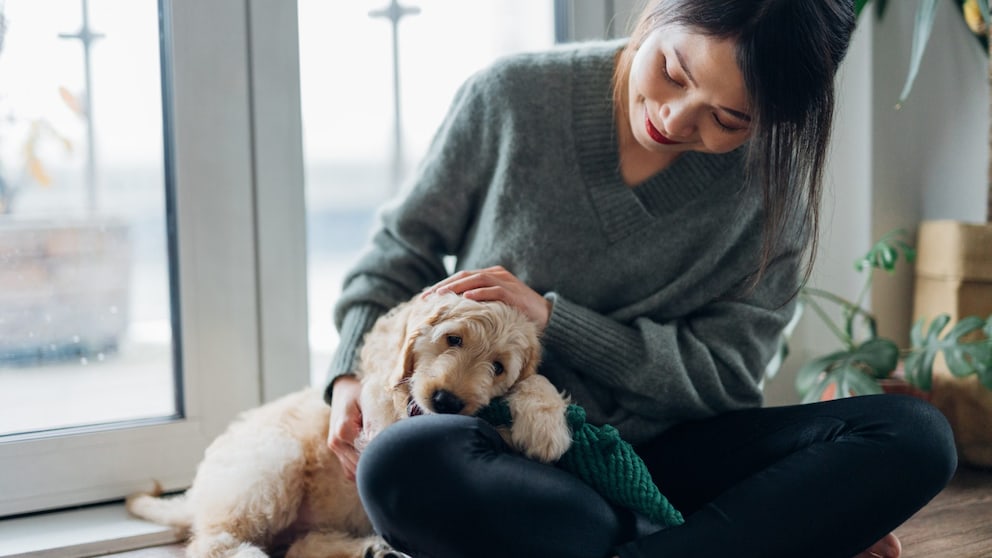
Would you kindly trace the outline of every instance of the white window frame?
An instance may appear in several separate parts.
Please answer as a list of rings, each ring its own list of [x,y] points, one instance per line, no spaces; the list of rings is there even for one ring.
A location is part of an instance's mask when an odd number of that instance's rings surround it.
[[[59,431],[40,437],[14,437],[0,442],[0,516],[117,499],[134,490],[150,488],[153,478],[168,490],[187,487],[206,446],[241,411],[308,384],[305,220],[296,5],[295,1],[239,0],[161,0],[167,68],[163,78],[166,104],[172,131],[170,146],[175,196],[182,357],[183,419]]]

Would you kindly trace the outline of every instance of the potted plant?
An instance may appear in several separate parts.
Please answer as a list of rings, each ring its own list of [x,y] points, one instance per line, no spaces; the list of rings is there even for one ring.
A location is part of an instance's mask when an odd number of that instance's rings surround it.
[[[922,221],[917,232],[918,256],[914,284],[913,314],[916,320],[929,316],[942,316],[932,327],[952,327],[955,334],[967,329],[973,336],[992,335],[989,327],[975,328],[977,316],[992,315],[992,135],[988,139],[988,160],[986,216],[984,223],[970,223],[952,220]],[[962,462],[992,468],[992,430],[987,426],[992,420],[992,393],[976,374],[959,378],[951,368],[952,359],[931,361],[925,375],[931,400],[949,419],[955,431]],[[919,70],[938,12],[940,0],[920,0],[915,16],[908,72],[896,106],[900,106],[908,99]],[[962,20],[961,31],[974,35],[988,57],[988,68],[975,70],[984,72],[992,84],[992,15],[989,0],[953,0]],[[888,3],[884,0],[873,0],[880,18]],[[856,0],[855,7],[859,14],[871,0]]]
[[[992,390],[992,331],[992,317],[966,316],[951,327],[949,314],[941,314],[928,323],[924,317],[915,322],[910,333],[911,347],[901,350],[895,341],[878,335],[876,318],[864,305],[864,298],[870,290],[874,273],[878,270],[893,272],[900,258],[912,261],[917,253],[905,240],[907,233],[901,230],[888,233],[873,246],[866,255],[855,262],[855,269],[864,276],[864,283],[857,298],[852,301],[826,290],[806,286],[800,292],[797,313],[802,316],[809,310],[824,323],[836,338],[840,346],[837,351],[815,358],[801,367],[797,375],[796,386],[805,403],[831,398],[880,393],[884,392],[887,381],[895,380],[894,385],[907,384],[922,394],[931,392],[934,364],[941,356],[956,377],[975,377],[987,390]]]
[[[879,270],[892,273],[901,259],[911,263],[916,257],[916,251],[907,241],[908,232],[897,229],[885,235],[853,266],[865,279],[856,299],[852,301],[826,290],[807,286],[800,291],[794,323],[809,312],[821,320],[835,337],[839,345],[836,351],[813,358],[798,370],[795,387],[805,403],[828,399],[888,392],[909,393],[933,401],[937,365],[945,367],[952,377],[971,381],[982,391],[992,397],[992,316],[971,315],[962,317],[952,324],[950,314],[939,314],[929,321],[921,317],[911,326],[909,347],[900,348],[894,340],[877,335],[877,319],[865,306],[865,298],[870,291],[874,274]],[[950,417],[963,460],[982,467],[988,446],[970,447],[971,424],[958,424]],[[783,338],[782,353],[787,354],[787,337],[791,332],[791,326]],[[934,402],[947,415],[949,410]],[[981,430],[988,430],[986,421]]]

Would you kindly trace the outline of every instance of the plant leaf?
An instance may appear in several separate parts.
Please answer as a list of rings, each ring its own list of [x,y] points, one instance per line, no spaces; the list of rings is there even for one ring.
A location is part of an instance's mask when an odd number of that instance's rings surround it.
[[[938,353],[942,352],[950,372],[957,377],[964,377],[976,374],[983,383],[987,380],[992,383],[992,342],[992,338],[970,339],[973,335],[983,333],[989,326],[988,321],[976,316],[970,316],[960,319],[943,337],[939,336],[950,322],[950,316],[942,313],[931,324],[925,336],[921,335],[922,319],[913,328],[913,348],[905,361],[907,381],[928,392],[932,385],[933,364]]]
[[[850,386],[850,392],[855,395],[864,395],[879,394],[883,392],[877,381],[869,377],[859,370],[856,369],[846,374],[848,382]]]
[[[992,25],[992,10],[990,10],[989,0],[977,0],[977,3],[982,14],[985,20],[987,25]]]
[[[810,403],[819,401],[823,396],[823,394],[828,386],[832,383],[829,378],[824,377],[807,392],[803,396],[801,400],[802,403]]]
[[[887,0],[876,0],[876,5],[877,11],[876,9],[877,16],[880,20],[884,15],[887,4]]]
[[[860,14],[863,10],[869,0],[856,0],[854,6],[855,14],[857,18]]]
[[[898,260],[898,255],[900,251],[908,262],[915,260],[916,252],[904,239],[909,235],[905,229],[895,229],[887,233],[876,242],[863,257],[855,262],[855,269],[860,272],[868,268],[877,269],[882,269],[889,272],[893,271]]]
[[[845,363],[831,369],[818,378],[815,388],[811,390],[802,401],[807,403],[820,400],[829,386],[835,385],[834,398],[839,399],[849,397],[882,393],[881,388],[875,380],[865,373],[863,369],[852,363]]]
[[[874,378],[885,378],[898,366],[899,348],[893,341],[882,338],[876,338],[867,341],[854,350],[850,357],[851,362],[861,363],[870,368]]]
[[[916,16],[908,75],[902,91],[899,96],[898,105],[902,105],[908,97],[919,70],[925,49],[930,37],[937,11],[938,0],[921,0]]]
[[[826,372],[836,362],[843,360],[849,353],[846,351],[838,351],[812,360],[803,365],[797,373],[796,380],[796,388],[798,393],[802,394],[806,394],[817,385],[822,373]]]

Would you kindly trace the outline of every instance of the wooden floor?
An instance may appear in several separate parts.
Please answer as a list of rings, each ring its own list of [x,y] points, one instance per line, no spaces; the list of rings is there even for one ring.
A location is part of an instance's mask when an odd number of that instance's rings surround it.
[[[949,486],[923,509],[896,531],[903,544],[903,558],[992,558],[992,471],[980,471],[961,467]]]
[[[947,488],[925,507],[896,531],[903,544],[903,558],[992,558],[992,472],[961,468]],[[171,545],[116,554],[113,558],[184,558],[181,546]]]

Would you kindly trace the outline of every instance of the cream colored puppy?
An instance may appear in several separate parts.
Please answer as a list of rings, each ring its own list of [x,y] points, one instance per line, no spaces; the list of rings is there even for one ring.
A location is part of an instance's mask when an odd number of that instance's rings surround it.
[[[335,456],[326,447],[329,411],[318,389],[305,389],[245,413],[208,447],[190,490],[174,498],[159,498],[154,493],[129,496],[126,507],[134,515],[172,526],[190,538],[186,553],[190,558],[255,557],[286,553],[287,558],[386,558],[398,556],[373,531],[352,482],[346,479]],[[393,422],[423,413],[474,414],[496,397],[506,396],[514,420],[512,428],[500,432],[511,447],[539,461],[554,462],[570,447],[571,435],[564,418],[567,401],[536,369],[541,355],[536,327],[524,315],[501,303],[472,301],[452,294],[422,299],[419,295],[381,318],[365,338],[358,374],[362,382],[363,440],[367,441]]]
[[[509,445],[529,457],[544,462],[554,462],[570,447],[571,439],[564,412],[568,402],[545,377],[537,374],[541,352],[536,326],[518,311],[500,302],[477,302],[452,293],[411,300],[378,321],[367,337],[361,353],[362,406],[364,426],[363,435],[369,439],[396,420],[423,413],[474,415],[496,397],[505,396],[513,418],[513,429],[500,431]],[[401,348],[396,346],[396,339],[403,339]]]

